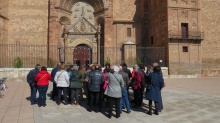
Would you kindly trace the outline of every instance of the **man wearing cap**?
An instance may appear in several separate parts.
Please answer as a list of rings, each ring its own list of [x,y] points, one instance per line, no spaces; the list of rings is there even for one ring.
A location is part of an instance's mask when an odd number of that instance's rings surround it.
[[[37,87],[36,83],[34,79],[36,75],[37,75],[40,70],[40,66],[41,68],[40,64],[36,64],[35,69],[31,70],[28,74],[27,77],[27,81],[30,87],[31,93],[30,99],[31,105],[37,104],[36,103],[36,99]]]

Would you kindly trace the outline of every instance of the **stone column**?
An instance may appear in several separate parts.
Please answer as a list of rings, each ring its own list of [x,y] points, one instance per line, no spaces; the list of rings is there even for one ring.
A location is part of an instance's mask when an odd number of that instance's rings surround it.
[[[123,45],[124,51],[124,61],[128,66],[129,67],[135,66],[134,65],[136,62],[136,44],[130,41],[129,41],[127,42]]]
[[[66,33],[64,36],[64,61],[63,61],[65,64],[66,60],[66,54],[67,56],[66,51],[66,44],[68,36]]]
[[[101,35],[100,37],[101,32],[101,28],[100,23],[97,29],[98,38],[97,47],[97,56],[98,54],[97,59],[99,66],[100,64],[100,41]]]

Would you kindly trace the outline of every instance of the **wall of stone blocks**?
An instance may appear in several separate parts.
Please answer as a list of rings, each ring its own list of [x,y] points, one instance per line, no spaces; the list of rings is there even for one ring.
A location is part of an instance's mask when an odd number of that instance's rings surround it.
[[[35,68],[0,68],[0,78],[2,77],[6,77],[8,81],[9,80],[20,81],[25,82],[28,80],[26,79],[29,72],[30,71]],[[47,70],[50,74],[52,70],[52,68],[47,68]]]
[[[7,43],[8,39],[8,14],[9,2],[4,0],[0,0],[0,44],[4,44]]]
[[[146,7],[146,10],[145,10],[147,14],[144,16],[146,16],[147,26],[146,26],[148,31],[146,33],[148,34],[144,34],[147,36],[143,37],[147,39],[145,43],[148,45],[146,46],[161,47],[167,47],[167,41],[168,43],[167,35],[167,31],[168,29],[167,24],[168,20],[167,13],[167,0],[159,1],[161,0],[149,0]]]
[[[202,42],[202,62],[203,76],[219,76],[220,74],[220,31],[220,7],[220,1],[218,0],[201,0],[201,14],[202,20],[201,18],[202,24],[202,29],[204,32],[204,39]]]
[[[202,61],[202,56],[201,49],[202,51],[201,44],[195,42],[193,43],[189,41],[188,43],[187,41],[179,42],[178,41],[174,43],[169,43],[169,74],[174,75],[193,75],[197,74],[200,75],[202,71],[201,69]],[[188,52],[183,52],[183,46],[189,47],[188,48]]]
[[[135,18],[139,18],[141,13],[140,0],[113,0],[113,16],[114,20],[134,20]]]
[[[9,34],[8,43],[12,44],[17,42],[18,41],[23,44],[47,44],[47,39],[48,19],[48,1],[46,0],[37,0],[39,1],[33,0],[7,0],[9,1],[9,5],[8,18],[9,18],[8,29]]]

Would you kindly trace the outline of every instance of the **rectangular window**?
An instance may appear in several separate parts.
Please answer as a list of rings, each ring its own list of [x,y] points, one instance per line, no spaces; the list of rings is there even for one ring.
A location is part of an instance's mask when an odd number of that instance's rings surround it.
[[[132,28],[127,28],[127,37],[131,37],[132,36],[131,29]]]
[[[154,42],[154,38],[155,37],[151,36],[151,42],[152,46]]]
[[[183,52],[188,52],[188,46],[183,46]]]
[[[188,38],[188,23],[181,23],[182,37],[183,38]]]

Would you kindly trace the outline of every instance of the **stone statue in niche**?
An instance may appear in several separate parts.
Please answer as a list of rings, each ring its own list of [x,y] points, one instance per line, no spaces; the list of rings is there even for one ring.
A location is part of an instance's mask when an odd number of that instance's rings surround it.
[[[86,28],[86,26],[84,22],[85,21],[81,21],[80,30],[81,32],[85,32]]]
[[[101,25],[99,23],[97,30],[97,32],[101,32]]]

